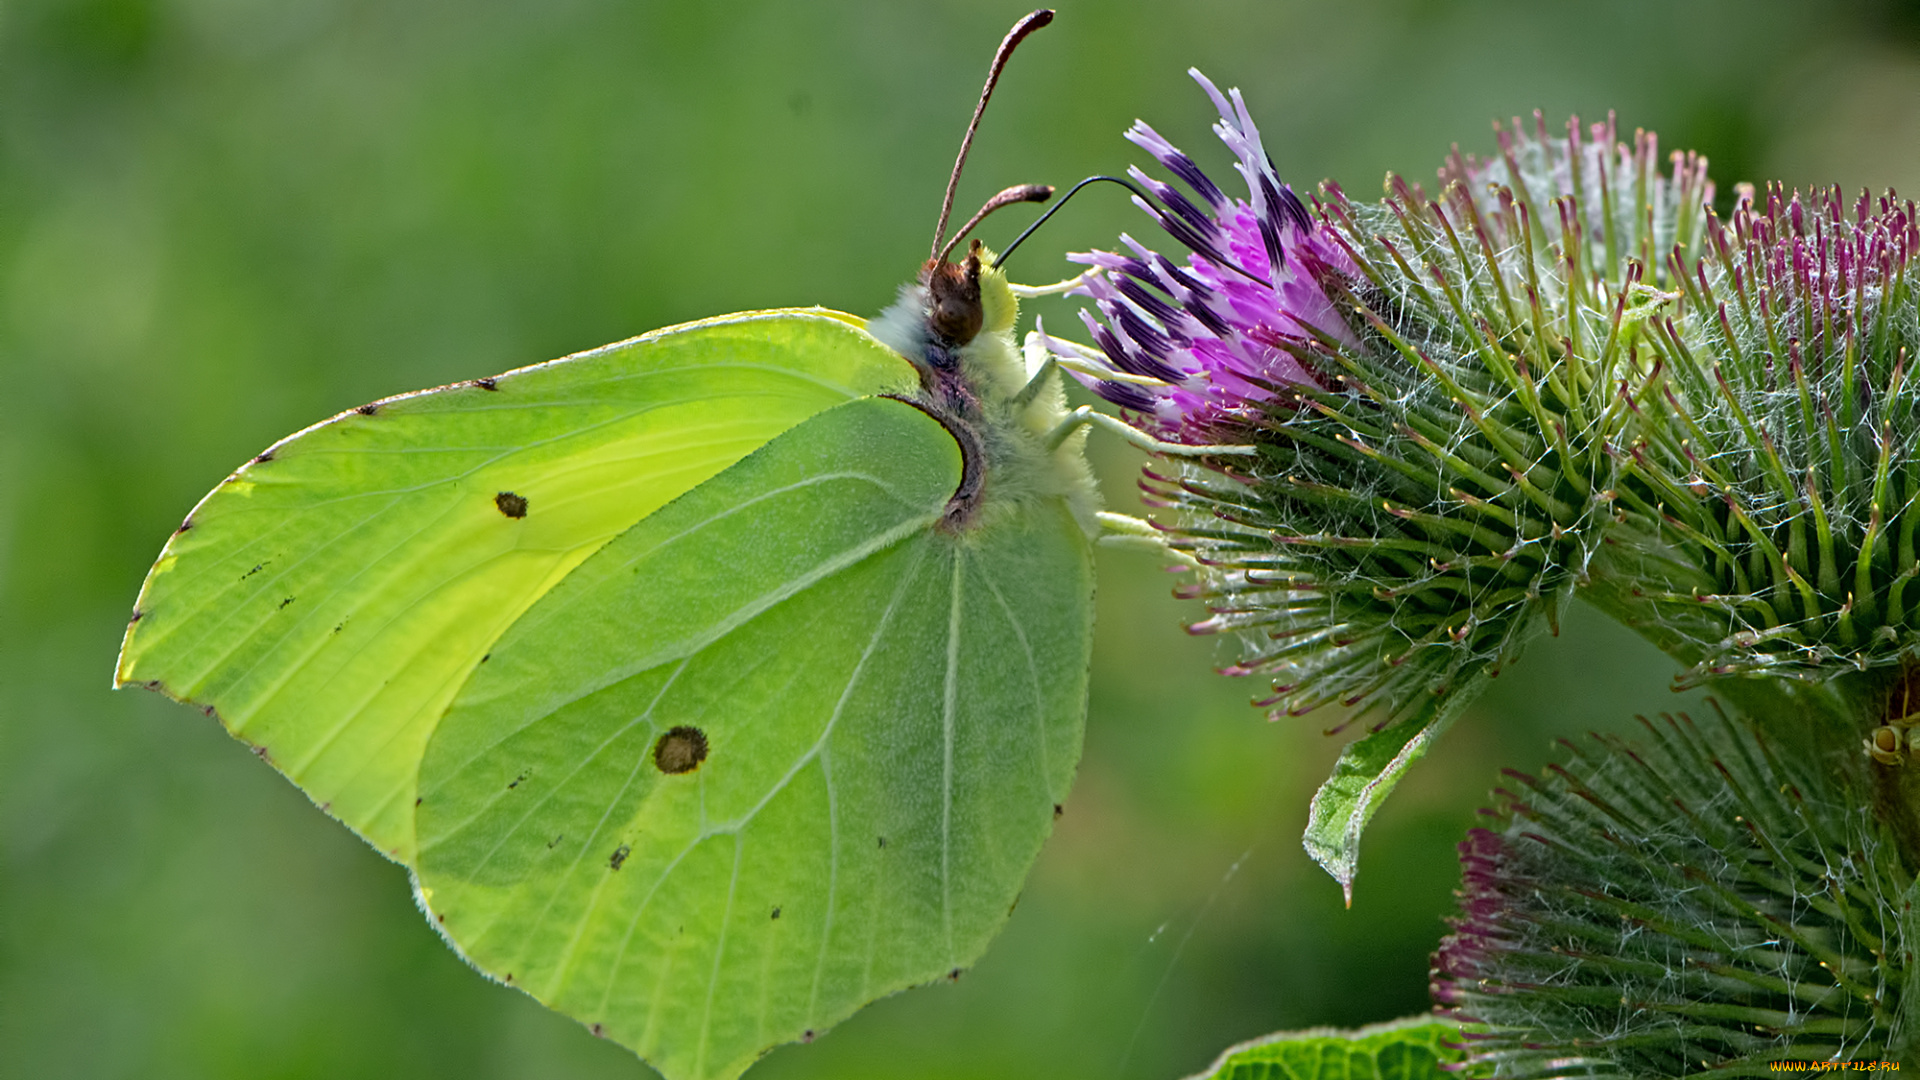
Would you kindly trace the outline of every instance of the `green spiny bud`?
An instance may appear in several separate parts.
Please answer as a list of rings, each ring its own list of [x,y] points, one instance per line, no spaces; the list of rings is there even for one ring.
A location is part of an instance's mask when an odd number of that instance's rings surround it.
[[[1676,251],[1667,260],[1678,290],[1671,308],[1652,319],[1648,341],[1655,363],[1624,392],[1641,421],[1620,449],[1622,504],[1631,520],[1594,570],[1607,604],[1694,666],[1692,676],[1762,673],[1807,677],[1895,664],[1920,642],[1920,547],[1920,456],[1916,390],[1906,375],[1909,353],[1920,339],[1920,300],[1909,270],[1920,243],[1913,203],[1863,195],[1849,206],[1836,189],[1790,196],[1776,188],[1757,204],[1748,188],[1727,224],[1708,224],[1709,253],[1696,260]]]
[[[1898,1061],[1912,1032],[1901,1008],[1915,948],[1912,879],[1886,829],[1856,809],[1860,801],[1829,759],[1782,753],[1746,723],[1720,714],[1700,725],[1684,717],[1646,724],[1652,744],[1638,747],[1607,737],[1540,779],[1516,773],[1497,829],[1475,829],[1462,845],[1461,914],[1433,959],[1435,1000],[1466,1023],[1474,1074],[1521,1078],[1592,1076],[1764,1075],[1773,1061]]]

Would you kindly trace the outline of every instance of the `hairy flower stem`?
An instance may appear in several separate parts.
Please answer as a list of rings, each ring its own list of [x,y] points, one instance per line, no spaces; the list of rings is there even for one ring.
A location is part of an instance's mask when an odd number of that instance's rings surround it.
[[[1920,866],[1920,776],[1910,769],[1902,769],[1876,764],[1871,767],[1873,774],[1872,811],[1875,817],[1887,825],[1898,843],[1904,861],[1910,866]]]
[[[1901,700],[1909,675],[1875,670],[1843,674],[1822,682],[1762,677],[1732,677],[1711,681],[1709,688],[1751,718],[1772,740],[1808,761],[1823,762],[1837,788],[1853,793],[1853,800],[1889,829],[1905,865],[1920,871],[1920,771],[1904,753],[1898,765],[1875,761],[1861,745],[1875,728],[1902,715]]]

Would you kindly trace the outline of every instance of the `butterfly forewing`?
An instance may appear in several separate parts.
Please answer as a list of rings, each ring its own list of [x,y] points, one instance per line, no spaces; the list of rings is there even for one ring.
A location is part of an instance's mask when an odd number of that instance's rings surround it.
[[[585,562],[498,642],[435,733],[421,770],[419,885],[438,926],[477,965],[634,1049],[671,1077],[734,1077],[769,1047],[823,1030],[875,997],[955,972],[976,958],[1005,919],[1069,784],[1080,749],[1091,624],[1091,568],[1085,536],[1060,498],[1005,504],[959,535],[939,526],[961,475],[961,450],[941,423],[900,401],[873,399],[842,405],[809,420],[638,524]]]
[[[817,311],[755,312],[684,326],[507,375],[377,403],[302,432],[245,466],[201,502],[147,577],[122,653],[117,682],[143,684],[209,709],[341,820],[395,859],[412,860],[416,768],[434,724],[493,643],[523,612],[611,537],[796,424],[843,401],[895,387],[911,370],[842,315]]]

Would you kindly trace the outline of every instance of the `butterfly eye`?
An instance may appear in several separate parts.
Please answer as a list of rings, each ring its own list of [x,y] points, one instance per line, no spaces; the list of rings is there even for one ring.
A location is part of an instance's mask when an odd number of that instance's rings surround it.
[[[707,758],[709,751],[708,739],[699,728],[688,726],[674,726],[656,742],[653,753],[654,763],[661,772],[672,775],[685,773],[695,770]]]

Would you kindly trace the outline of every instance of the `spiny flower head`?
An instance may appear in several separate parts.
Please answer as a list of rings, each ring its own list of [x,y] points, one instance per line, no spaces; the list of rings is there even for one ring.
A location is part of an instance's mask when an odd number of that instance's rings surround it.
[[[1548,303],[1597,280],[1622,285],[1630,262],[1658,276],[1667,269],[1663,260],[1672,249],[1696,253],[1715,193],[1704,157],[1688,151],[1670,155],[1670,173],[1661,174],[1659,140],[1655,133],[1636,129],[1631,146],[1621,141],[1613,116],[1584,130],[1576,117],[1569,121],[1564,139],[1549,137],[1542,114],[1536,112],[1531,133],[1516,118],[1511,128],[1494,126],[1499,153],[1484,159],[1460,151],[1458,144],[1437,174],[1442,186],[1473,230],[1472,244],[1516,248],[1528,246],[1533,238],[1516,235],[1520,222],[1563,244],[1565,274],[1547,274],[1538,284],[1549,292]],[[1466,201],[1487,194],[1491,216],[1482,221]],[[1648,208],[1660,210],[1643,228],[1622,220]],[[1546,208],[1539,199],[1549,199],[1552,212],[1541,221],[1526,220]]]
[[[1709,253],[1697,260],[1668,259],[1675,284],[1671,303],[1650,322],[1649,351],[1660,365],[1622,391],[1641,420],[1622,447],[1624,500],[1639,511],[1598,567],[1596,581],[1616,610],[1691,664],[1693,678],[1762,672],[1816,678],[1856,668],[1889,666],[1920,644],[1920,545],[1920,396],[1907,373],[1920,337],[1920,290],[1915,289],[1920,236],[1914,205],[1893,196],[1844,198],[1837,189],[1792,194],[1776,188],[1757,201],[1747,188],[1727,224],[1711,224]]]
[[[1389,724],[1508,660],[1542,615],[1549,621],[1611,514],[1606,434],[1625,422],[1613,383],[1626,368],[1648,273],[1629,256],[1675,241],[1697,245],[1708,185],[1698,156],[1676,155],[1670,175],[1659,173],[1656,141],[1642,134],[1631,149],[1614,143],[1611,123],[1556,140],[1516,125],[1486,163],[1453,155],[1439,200],[1395,177],[1379,204],[1356,203],[1330,183],[1309,208],[1275,175],[1243,100],[1201,79],[1221,117],[1214,130],[1234,153],[1248,197],[1231,199],[1190,160],[1142,123],[1128,134],[1193,194],[1134,171],[1165,209],[1138,201],[1191,254],[1180,263],[1124,236],[1126,252],[1082,256],[1101,272],[1085,288],[1101,315],[1085,314],[1097,350],[1048,339],[1060,361],[1145,426],[1177,442],[1250,444],[1257,454],[1147,472],[1148,497],[1177,512],[1166,535],[1207,568],[1189,593],[1214,609],[1195,632],[1235,631],[1247,648],[1230,672],[1277,675],[1268,706],[1293,714],[1330,703],[1383,707]]]

